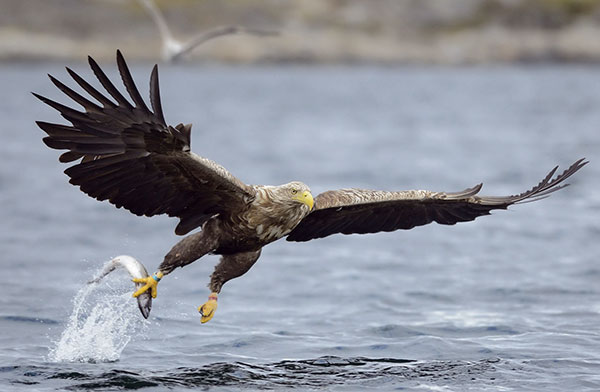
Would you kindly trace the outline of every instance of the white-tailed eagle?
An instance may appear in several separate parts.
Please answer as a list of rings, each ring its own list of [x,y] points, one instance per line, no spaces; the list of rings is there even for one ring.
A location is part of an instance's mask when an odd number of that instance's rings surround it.
[[[150,107],[145,103],[135,85],[122,54],[117,50],[117,65],[129,98],[124,97],[90,56],[89,63],[94,74],[108,94],[102,93],[69,68],[68,73],[92,99],[87,98],[51,76],[51,81],[64,93],[84,109],[77,110],[36,94],[39,99],[60,112],[70,125],[57,124],[39,121],[38,126],[49,135],[42,140],[52,149],[67,150],[60,157],[60,162],[73,163],[66,171],[71,183],[90,196],[124,208],[137,215],[151,216],[161,214],[179,218],[175,233],[182,236],[197,228],[202,230],[185,237],[169,251],[155,273],[149,277],[135,280],[145,284],[134,296],[150,290],[155,298],[158,281],[177,267],[182,267],[209,253],[221,255],[221,259],[211,276],[209,300],[199,308],[203,323],[211,319],[217,307],[217,297],[224,283],[247,272],[256,261],[265,245],[284,237],[289,241],[307,241],[335,234],[370,233],[407,229],[435,222],[446,225],[473,220],[495,209],[504,209],[515,203],[538,200],[566,186],[563,182],[587,163],[584,159],[578,160],[562,173],[554,177],[557,166],[537,185],[528,191],[510,196],[478,196],[482,184],[457,192],[436,192],[420,190],[390,192],[359,189],[344,189],[327,191],[313,198],[307,185],[296,181],[277,186],[246,185],[220,165],[190,151],[190,125],[168,126],[163,114],[160,98],[157,65],[153,68],[150,79]]]

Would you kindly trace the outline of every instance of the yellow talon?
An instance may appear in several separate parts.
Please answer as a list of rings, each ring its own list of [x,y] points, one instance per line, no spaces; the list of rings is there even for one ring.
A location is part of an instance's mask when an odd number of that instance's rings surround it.
[[[217,304],[218,294],[213,292],[208,297],[209,301],[208,301],[198,308],[198,310],[201,315],[201,323],[205,323],[212,319],[217,308]]]
[[[157,294],[157,287],[158,283],[163,276],[163,272],[159,271],[154,274],[150,276],[143,278],[136,278],[132,279],[133,282],[138,283],[145,283],[145,285],[133,293],[133,297],[137,297],[143,293],[150,289],[152,298],[156,298]]]

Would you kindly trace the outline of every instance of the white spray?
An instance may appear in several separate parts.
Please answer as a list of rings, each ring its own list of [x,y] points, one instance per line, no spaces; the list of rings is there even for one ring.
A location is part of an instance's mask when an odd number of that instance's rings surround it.
[[[117,361],[120,357],[122,352],[133,336],[143,333],[149,323],[141,317],[136,308],[136,302],[132,297],[130,276],[126,274],[114,274],[110,280],[102,279],[116,268],[120,264],[133,276],[129,266],[133,265],[129,259],[120,256],[108,262],[98,274],[98,277],[80,289],[73,300],[73,310],[66,327],[60,338],[50,350],[48,359],[53,362],[102,362]],[[129,261],[121,264],[119,260]]]

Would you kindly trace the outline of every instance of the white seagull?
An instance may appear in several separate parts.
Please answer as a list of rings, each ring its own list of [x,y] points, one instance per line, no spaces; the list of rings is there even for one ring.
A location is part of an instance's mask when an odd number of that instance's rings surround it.
[[[162,41],[162,56],[165,61],[171,62],[175,62],[180,60],[198,46],[207,41],[221,36],[241,33],[262,36],[270,36],[277,35],[278,32],[240,26],[222,26],[206,31],[195,36],[186,42],[183,42],[174,38],[170,30],[162,13],[153,0],[137,0],[143,6],[153,19],[158,28]]]

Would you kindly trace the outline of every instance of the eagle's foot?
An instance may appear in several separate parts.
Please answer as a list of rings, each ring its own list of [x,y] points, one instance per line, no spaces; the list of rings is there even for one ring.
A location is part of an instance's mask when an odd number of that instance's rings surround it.
[[[152,298],[156,298],[157,294],[157,287],[158,283],[164,275],[161,271],[158,271],[151,276],[143,278],[136,278],[132,279],[133,282],[138,283],[145,283],[145,285],[137,290],[137,291],[133,293],[133,297],[137,297],[143,293],[150,289]]]
[[[198,308],[198,310],[201,315],[201,323],[205,323],[212,319],[217,308],[217,304],[218,294],[213,292],[208,296],[208,301]]]

